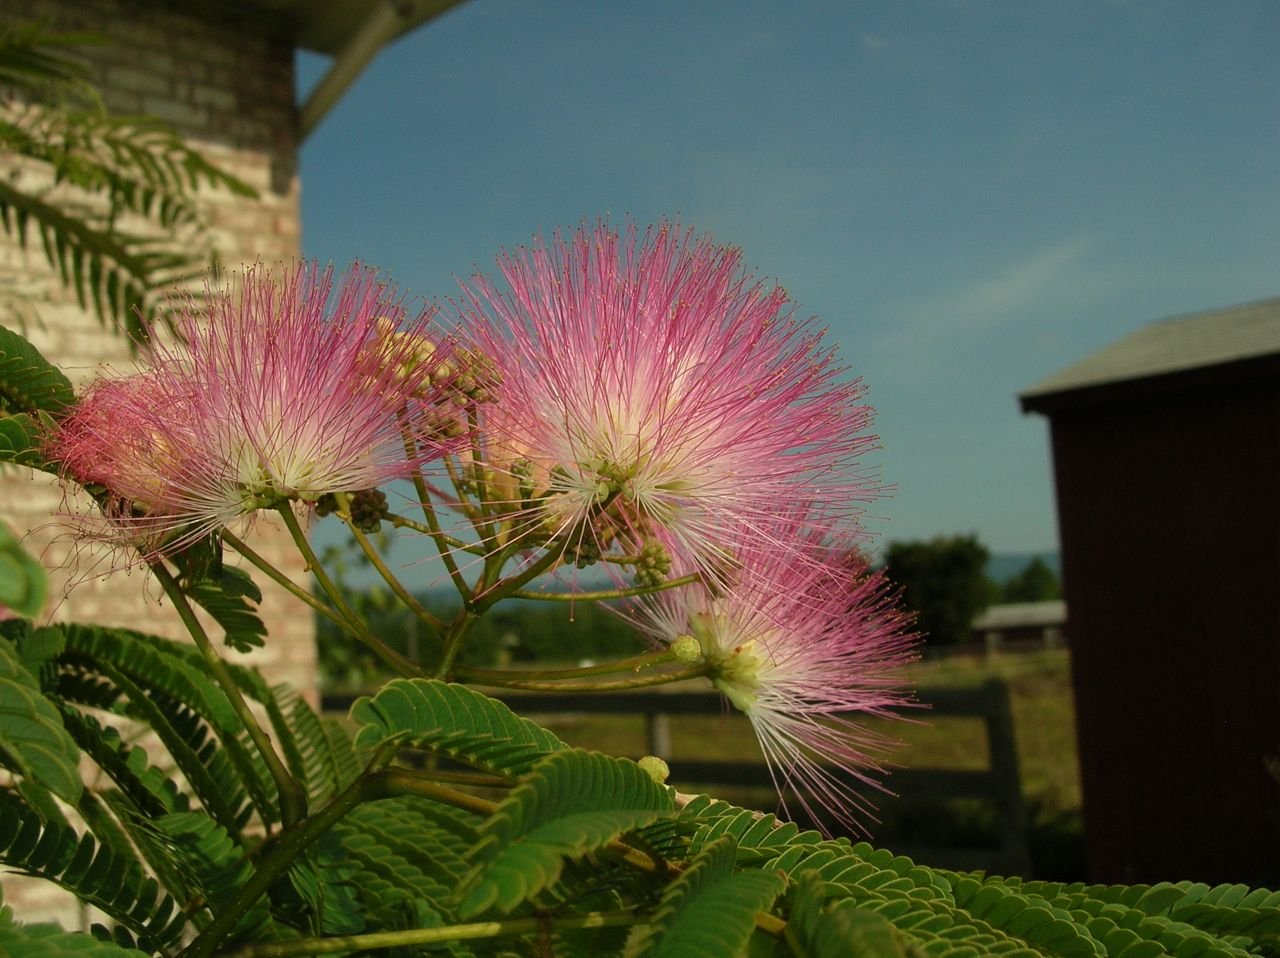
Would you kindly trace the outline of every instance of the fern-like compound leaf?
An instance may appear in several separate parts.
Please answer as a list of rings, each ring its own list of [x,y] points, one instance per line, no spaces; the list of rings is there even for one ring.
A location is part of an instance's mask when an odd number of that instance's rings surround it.
[[[530,721],[516,715],[506,705],[463,686],[425,679],[397,679],[382,687],[374,696],[361,698],[352,706],[351,719],[361,726],[356,739],[357,750],[367,753],[389,739],[454,759],[480,769],[510,776],[524,774],[543,756],[567,747],[556,736]]]
[[[79,899],[98,908],[126,927],[150,949],[177,941],[186,919],[171,897],[163,892],[155,880],[145,875],[139,864],[61,823],[44,821],[30,808],[13,799],[0,799],[0,863],[14,870],[51,881],[74,893]]]
[[[837,900],[827,905],[827,885],[816,871],[808,871],[801,874],[794,887],[792,907],[785,934],[787,943],[797,958],[846,958],[851,955],[872,955],[885,958],[907,958],[907,945],[892,923],[880,913],[862,908],[850,900]]]
[[[505,914],[558,880],[565,859],[578,859],[609,844],[626,833],[672,813],[671,795],[633,762],[592,752],[568,750],[551,754],[538,762],[528,776],[481,826],[480,837],[466,858],[477,863],[464,887],[457,913],[465,919],[492,908]]]
[[[248,652],[263,646],[266,635],[266,627],[256,612],[257,604],[261,602],[261,592],[246,572],[232,567],[223,567],[196,581],[183,583],[183,592],[206,611],[222,627],[226,644],[238,652]]]
[[[734,958],[744,952],[755,928],[758,913],[768,911],[785,887],[785,878],[774,873],[750,870],[735,871],[736,843],[731,837],[725,836],[706,846],[681,875],[667,887],[650,922],[633,929],[624,953],[627,958]]]
[[[40,411],[56,414],[75,402],[74,391],[68,378],[47,360],[32,344],[17,332],[0,326],[0,413],[24,413],[33,415]]]
[[[74,740],[64,727],[58,708],[44,694],[37,679],[23,666],[15,646],[0,638],[0,765],[19,775],[27,777],[46,787],[59,797],[72,804],[78,800],[83,786],[78,772],[79,750]]]

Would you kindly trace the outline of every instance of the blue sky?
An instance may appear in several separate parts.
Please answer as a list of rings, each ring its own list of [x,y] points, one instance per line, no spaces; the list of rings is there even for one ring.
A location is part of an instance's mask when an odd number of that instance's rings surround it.
[[[886,541],[974,531],[994,552],[1053,549],[1057,542],[1046,422],[1019,413],[1016,392],[1152,319],[1280,294],[1280,5],[1273,2],[791,2],[472,0],[384,50],[308,140],[301,155],[304,254],[343,265],[355,258],[385,268],[400,287],[432,299],[453,294],[457,276],[490,269],[497,250],[599,216],[648,224],[666,215],[741,248],[755,272],[784,285],[805,313],[821,316],[845,363],[867,383],[883,448],[873,458],[895,495],[875,507],[870,527]],[[328,62],[305,54],[298,65],[304,92]]]

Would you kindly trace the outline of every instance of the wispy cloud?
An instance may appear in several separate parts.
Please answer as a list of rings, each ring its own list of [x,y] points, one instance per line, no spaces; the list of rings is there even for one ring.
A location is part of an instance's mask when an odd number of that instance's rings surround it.
[[[874,33],[866,32],[859,34],[858,39],[863,48],[870,51],[877,51],[882,50],[889,46],[889,42],[884,36]]]
[[[922,343],[940,344],[948,338],[965,336],[998,327],[1044,299],[1082,257],[1090,244],[1085,236],[1078,236],[1062,240],[1007,265],[990,275],[977,278],[958,288],[932,292],[921,298],[890,305],[886,312],[892,324],[876,342],[880,348],[891,350],[908,347],[918,349]]]

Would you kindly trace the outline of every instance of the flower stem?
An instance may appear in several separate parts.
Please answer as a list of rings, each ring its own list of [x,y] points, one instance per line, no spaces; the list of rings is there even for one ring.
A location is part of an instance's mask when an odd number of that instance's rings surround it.
[[[477,591],[477,595],[472,607],[478,613],[483,613],[501,600],[509,597],[524,586],[552,568],[562,558],[563,546],[554,549],[554,543],[549,543],[546,552],[522,571],[509,578],[500,580],[491,588]],[[497,557],[500,561],[494,564],[498,566],[508,557],[505,553]]]
[[[591,929],[636,924],[645,914],[635,908],[611,912],[597,912],[552,918],[530,917],[389,932],[372,933],[331,938],[302,939],[289,942],[250,946],[229,953],[224,958],[295,958],[299,956],[361,951],[406,946],[535,934],[553,927],[557,929]]]
[[[523,679],[524,673],[517,672],[499,673],[495,671],[488,672],[483,679],[475,678],[472,671],[465,673],[472,680],[496,687],[518,690],[555,692],[600,692],[621,691],[672,683],[705,676],[711,672],[708,663],[697,663],[682,669],[612,681],[597,682],[569,679],[555,680]]]
[[[175,608],[214,677],[222,689],[260,754],[274,781],[278,792],[282,823],[286,829],[306,816],[306,794],[299,782],[292,776],[277,753],[269,737],[260,726],[248,706],[225,663],[217,653],[177,582],[161,560],[149,560],[150,568]]]
[[[353,611],[327,573],[312,549],[289,504],[284,502],[278,509],[296,545],[321,588],[346,620],[352,633],[375,653],[389,666],[399,674],[410,677],[426,677],[426,672],[418,665],[376,637]]]
[[[451,680],[455,662],[464,638],[479,617],[479,613],[465,605],[458,612],[446,633],[441,658],[434,672],[434,677],[446,681]]]
[[[442,530],[432,502],[430,492],[420,469],[414,468],[412,475],[412,480],[427,526],[427,532],[432,538],[453,583],[464,603],[471,597],[466,583],[453,557],[450,545]],[[415,440],[407,424],[402,422],[401,433],[405,450],[410,460],[416,459],[417,453]]]
[[[320,600],[308,590],[294,582],[242,540],[224,528],[220,534],[222,539],[253,565],[294,596],[339,627],[356,636],[349,622],[337,612]]]
[[[406,528],[430,536],[439,538],[451,550],[458,550],[482,557],[487,554],[487,550],[480,546],[441,532],[438,521],[434,530],[428,525],[413,519],[394,513],[388,513],[386,519],[396,528]],[[423,494],[430,494],[424,490]],[[424,483],[423,490],[427,489]]]
[[[524,590],[516,590],[508,593],[508,597],[542,601],[568,602],[581,601],[605,601],[644,595],[676,588],[701,581],[702,576],[696,572],[651,586],[637,586],[620,589],[585,592],[544,593]]]
[[[444,629],[444,623],[423,606],[404,586],[390,569],[364,533],[353,522],[350,515],[350,500],[346,493],[338,493],[337,498],[344,511],[341,515],[349,530],[367,559],[402,603],[422,622],[427,625],[438,635]]]
[[[503,680],[510,678],[537,680],[559,680],[585,678],[593,676],[615,674],[623,672],[637,672],[680,660],[669,647],[622,659],[591,666],[562,669],[547,669],[510,671],[461,666],[456,669],[456,675],[462,679],[482,684],[502,685]]]

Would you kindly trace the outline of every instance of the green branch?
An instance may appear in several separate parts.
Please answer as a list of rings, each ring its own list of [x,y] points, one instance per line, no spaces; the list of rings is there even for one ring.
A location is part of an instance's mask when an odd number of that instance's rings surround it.
[[[596,682],[572,680],[546,680],[521,678],[527,673],[517,672],[500,673],[493,670],[488,671],[484,679],[475,678],[475,670],[467,670],[466,675],[474,680],[496,687],[517,690],[557,692],[600,692],[621,691],[667,684],[710,675],[711,667],[705,663],[697,663],[682,669],[615,681]]]
[[[286,828],[306,816],[306,791],[290,773],[274,748],[270,739],[255,719],[225,663],[217,653],[178,584],[161,560],[149,560],[149,566],[177,611],[215,679],[219,683],[266,765],[275,783],[279,796],[282,823]]]
[[[481,684],[500,685],[507,679],[536,680],[568,680],[628,672],[638,672],[682,660],[669,646],[663,649],[595,665],[562,669],[499,670],[465,666],[459,666],[456,670],[457,676],[463,680]]]
[[[246,543],[225,528],[220,533],[221,538],[255,567],[312,609],[354,637],[359,638],[358,634],[346,618],[320,600],[307,589],[294,582]]]
[[[408,677],[428,677],[421,667],[376,637],[350,607],[312,549],[289,503],[285,502],[277,508],[298,549],[326,595],[346,620],[353,635],[373,651],[389,666],[399,674]]]
[[[702,576],[696,572],[651,586],[637,586],[620,589],[583,592],[544,593],[521,590],[509,592],[508,597],[541,601],[564,602],[570,603],[576,601],[604,601],[645,595],[672,589],[702,581]]]
[[[632,925],[644,920],[647,914],[635,908],[612,912],[599,912],[559,917],[516,918],[499,921],[471,923],[433,928],[345,936],[341,937],[304,939],[288,942],[245,947],[226,954],[223,958],[295,958],[299,956],[380,949],[404,946],[436,944],[448,942],[535,934],[555,929],[574,930]]]
[[[454,585],[465,605],[472,597],[468,586],[453,557],[449,538],[444,534],[432,504],[430,492],[420,469],[415,467],[412,474],[412,479],[427,526],[426,532],[432,539]],[[407,455],[412,462],[417,457],[417,448],[412,433],[402,417],[401,431],[403,444]]]
[[[345,493],[339,493],[336,497],[342,510],[339,514],[367,559],[391,590],[417,618],[432,629],[438,635],[444,629],[444,624],[420,603],[405,587],[390,569],[364,533],[355,524],[351,518],[349,496]]]

